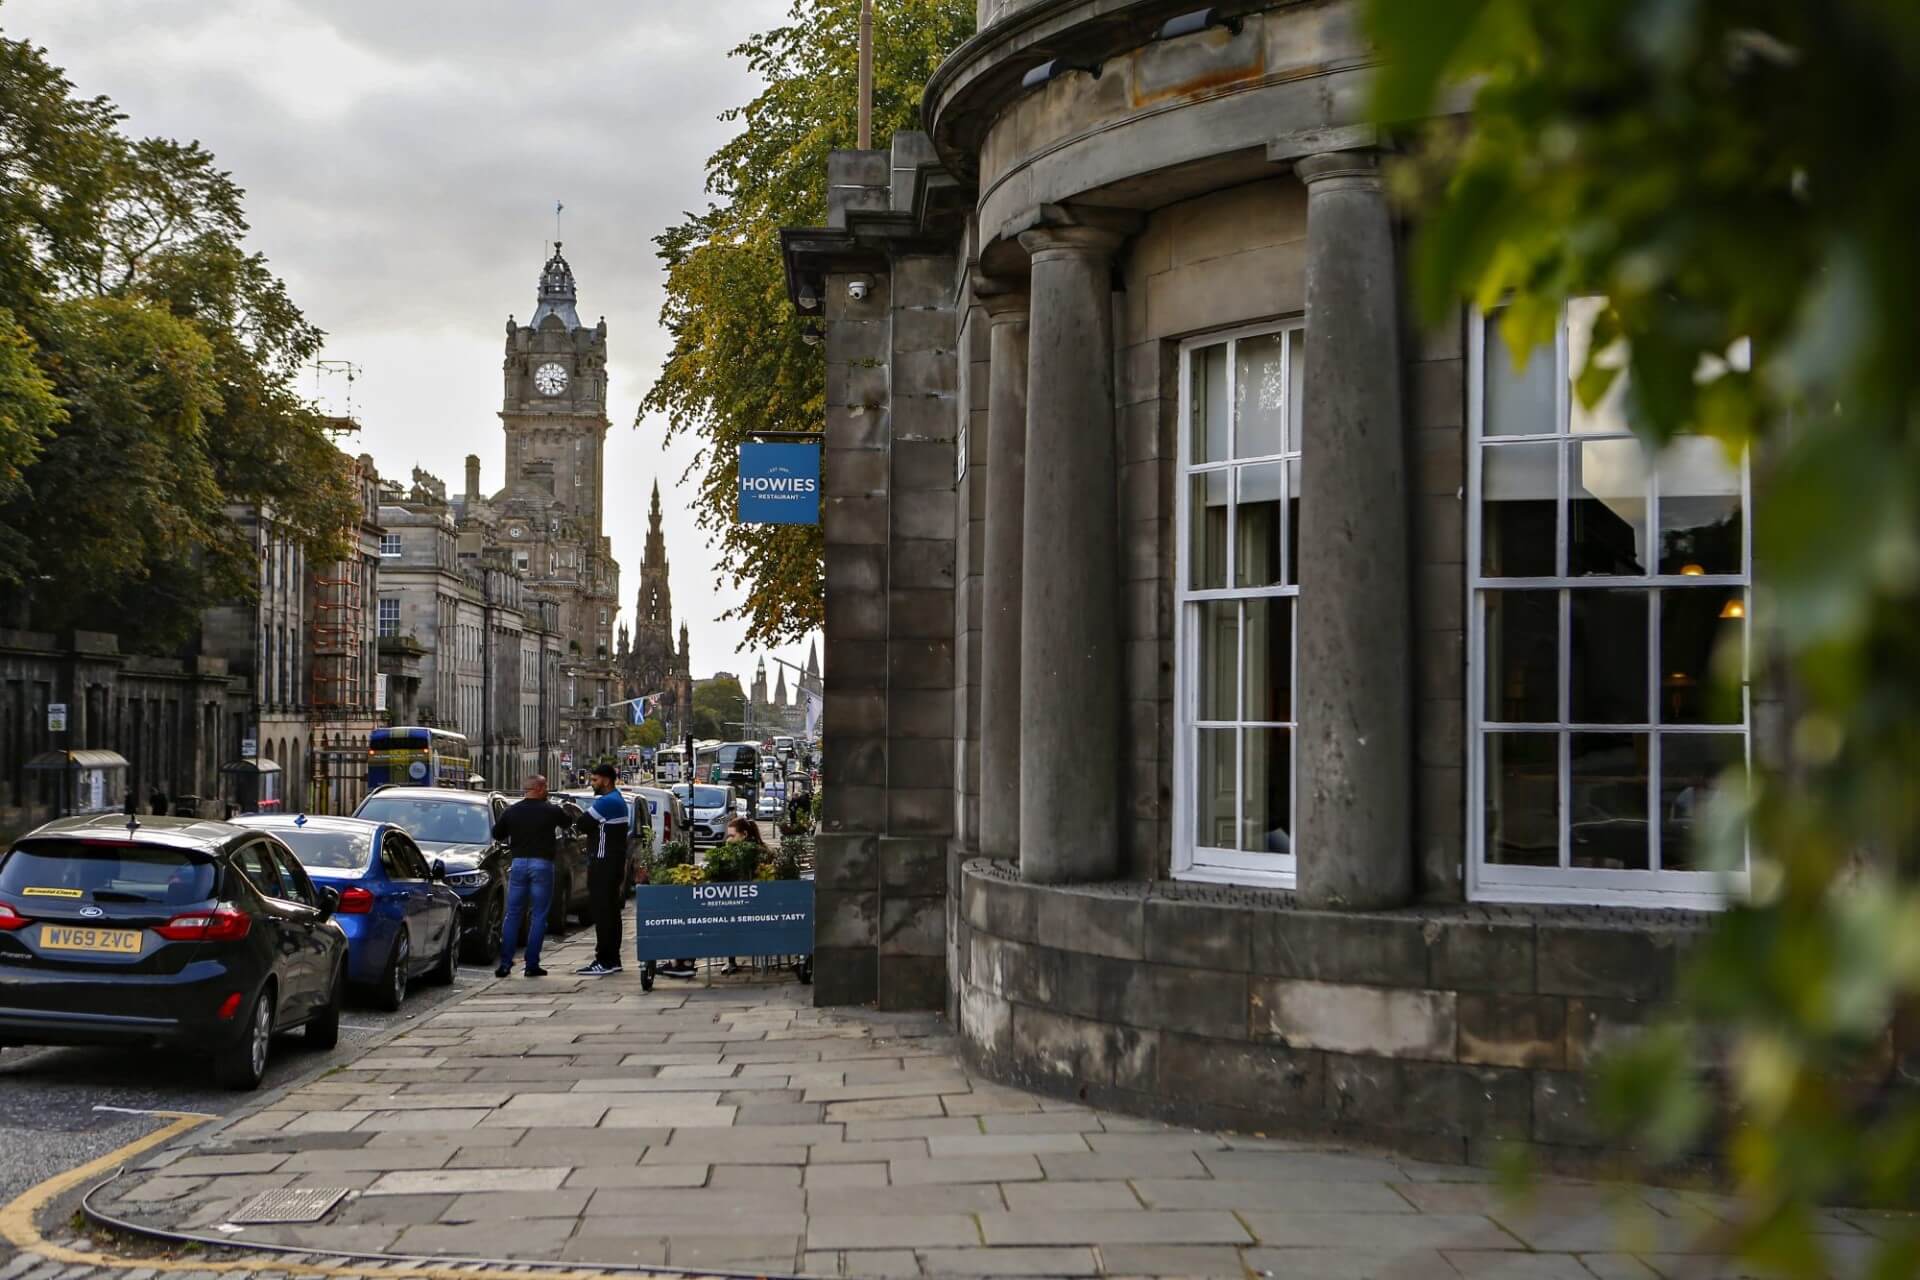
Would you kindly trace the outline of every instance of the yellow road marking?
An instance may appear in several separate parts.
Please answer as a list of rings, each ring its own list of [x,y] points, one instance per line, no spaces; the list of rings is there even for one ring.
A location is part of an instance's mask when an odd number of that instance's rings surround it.
[[[185,1259],[129,1258],[55,1245],[40,1234],[34,1219],[50,1202],[78,1186],[103,1178],[112,1169],[217,1117],[201,1113],[155,1111],[147,1114],[171,1117],[171,1123],[102,1156],[30,1188],[0,1210],[0,1236],[19,1250],[53,1262],[126,1270],[139,1269],[166,1272],[206,1271],[251,1274],[261,1269],[260,1263],[194,1257]],[[529,1273],[495,1269],[475,1269],[469,1266],[410,1266],[404,1275],[429,1280],[528,1280]],[[379,1258],[368,1258],[360,1265],[342,1267],[299,1262],[291,1256],[284,1262],[275,1260],[270,1269],[295,1275],[322,1277],[363,1276],[380,1273],[388,1263]],[[548,1280],[612,1280],[644,1273],[542,1268],[533,1274]],[[715,1280],[692,1272],[680,1272],[684,1280]],[[220,1246],[244,1251],[247,1241],[239,1240]],[[314,1249],[310,1253],[323,1256],[330,1251]]]

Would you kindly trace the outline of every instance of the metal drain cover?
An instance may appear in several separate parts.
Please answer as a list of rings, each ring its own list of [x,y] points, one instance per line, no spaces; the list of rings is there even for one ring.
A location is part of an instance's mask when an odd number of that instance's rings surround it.
[[[345,1187],[317,1187],[268,1190],[257,1195],[228,1218],[228,1222],[257,1224],[274,1223],[311,1223],[319,1221],[347,1195],[350,1189]]]

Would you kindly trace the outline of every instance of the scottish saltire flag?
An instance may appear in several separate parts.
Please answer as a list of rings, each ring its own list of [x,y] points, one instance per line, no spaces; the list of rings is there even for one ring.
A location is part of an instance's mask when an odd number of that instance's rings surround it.
[[[632,713],[632,723],[636,725],[644,723],[654,709],[656,704],[663,695],[658,693],[651,695],[647,695],[631,701]]]

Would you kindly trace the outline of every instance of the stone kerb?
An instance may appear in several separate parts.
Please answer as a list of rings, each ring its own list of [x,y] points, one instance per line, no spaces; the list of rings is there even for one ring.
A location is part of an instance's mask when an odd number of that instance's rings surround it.
[[[963,866],[955,974],[963,1042],[980,1069],[1008,1081],[1186,1124],[1375,1141],[1437,1160],[1485,1163],[1502,1143],[1530,1143],[1561,1165],[1589,1165],[1603,1153],[1585,1120],[1586,1068],[1597,1051],[1632,1031],[1671,993],[1677,962],[1703,922],[1685,914],[1439,906],[1369,914],[1303,909],[1286,893],[1158,883],[1045,886],[1022,882],[1009,865],[978,858]]]

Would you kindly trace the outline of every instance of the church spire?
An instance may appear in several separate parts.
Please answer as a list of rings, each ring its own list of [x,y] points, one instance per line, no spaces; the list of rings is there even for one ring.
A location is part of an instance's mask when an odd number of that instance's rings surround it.
[[[561,253],[561,243],[555,240],[551,258],[546,262],[539,279],[537,308],[528,326],[537,330],[548,315],[557,315],[570,332],[581,327],[575,307],[577,299],[575,278],[570,265]]]

